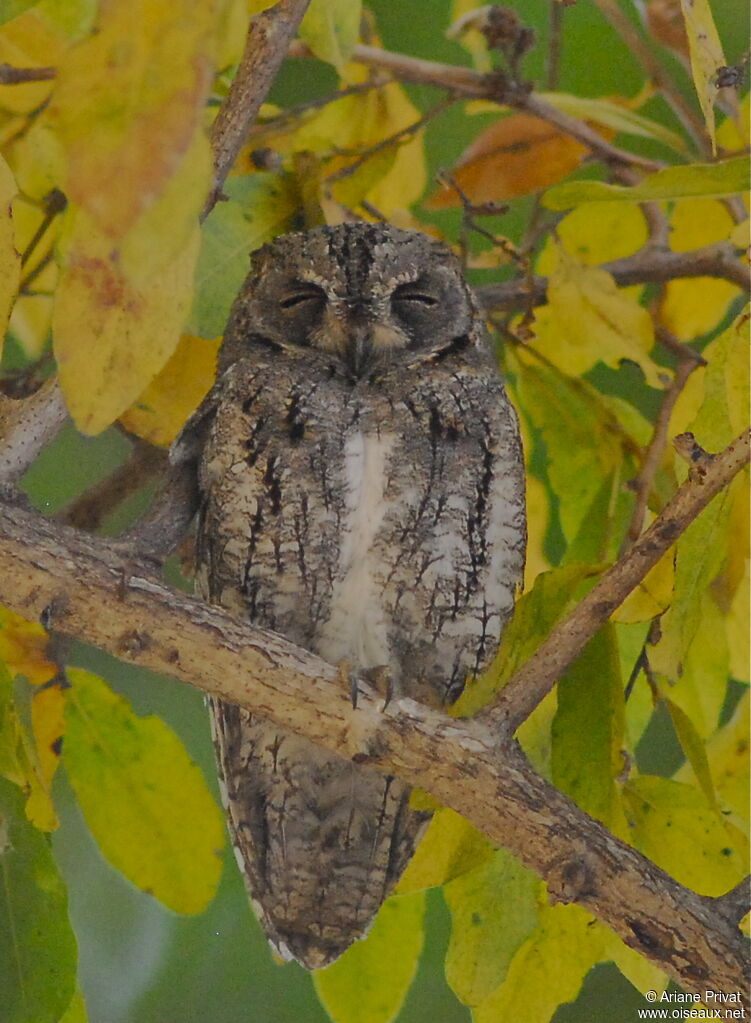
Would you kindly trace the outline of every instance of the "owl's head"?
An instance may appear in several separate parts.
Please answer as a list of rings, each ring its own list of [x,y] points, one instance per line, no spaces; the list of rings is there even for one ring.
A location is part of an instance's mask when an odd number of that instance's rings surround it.
[[[246,345],[258,345],[282,352],[317,351],[341,364],[346,373],[356,379],[397,361],[442,361],[482,342],[481,320],[456,258],[444,245],[418,232],[404,231],[382,224],[359,222],[286,235],[254,254],[251,271],[233,308],[225,340],[224,364],[242,356]]]

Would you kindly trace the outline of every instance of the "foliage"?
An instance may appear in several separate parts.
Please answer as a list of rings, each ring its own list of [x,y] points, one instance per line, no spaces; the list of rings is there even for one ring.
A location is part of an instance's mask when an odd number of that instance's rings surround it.
[[[668,34],[653,2],[643,29],[629,0],[618,0],[635,33],[651,32],[668,85],[660,98],[612,27],[590,10],[604,44],[586,58],[601,94],[589,95],[568,54],[598,47],[578,11],[562,3],[562,81],[541,69],[546,44],[554,65],[561,39],[547,33],[548,2],[517,4],[519,16],[535,18],[543,39],[527,60],[540,101],[635,156],[633,165],[602,162],[587,143],[525,109],[402,85],[357,62],[357,40],[378,46],[381,23],[394,35],[391,49],[416,50],[487,70],[504,62],[483,36],[473,2],[434,3],[436,14],[396,14],[384,3],[313,0],[299,32],[314,56],[285,69],[205,223],[198,223],[213,176],[207,130],[241,57],[245,19],[271,5],[243,0],[142,0],[136,20],[129,0],[0,1],[0,65],[56,69],[55,78],[0,85],[0,326],[8,328],[2,383],[20,390],[55,366],[77,430],[91,437],[115,426],[134,439],[166,447],[211,385],[219,335],[247,267],[247,253],[282,232],[353,215],[418,228],[453,242],[479,284],[535,273],[547,277],[547,304],[496,308],[492,316],[509,385],[521,418],[529,475],[529,555],[524,591],[493,668],[468,686],[453,713],[468,714],[485,705],[641,527],[659,512],[688,471],[668,440],[687,429],[712,453],[727,445],[749,423],[746,324],[732,278],[651,279],[623,288],[603,265],[669,246],[678,254],[723,242],[738,255],[748,243],[746,101],[716,81],[726,60],[720,37],[745,38],[740,7],[681,0],[684,28]],[[749,570],[747,481],[739,477],[691,526],[594,639],[519,733],[534,765],[592,816],[702,895],[720,895],[740,881],[748,855],[747,715]],[[111,663],[96,673],[69,667],[41,627],[0,610],[0,990],[0,1017],[16,1023],[86,1020],[63,878],[49,837],[68,812],[60,761],[100,851],[132,884],[180,914],[201,914],[217,890],[223,837],[216,804],[182,740],[159,718],[134,712]],[[319,1001],[336,1023],[410,1023],[427,1018],[407,996],[423,949],[425,891],[440,888],[452,918],[445,968],[447,982],[478,1023],[504,1019],[542,1023],[575,997],[593,965],[612,960],[639,990],[662,989],[666,980],[579,906],[548,905],[544,883],[450,810],[439,809],[397,892],[384,906],[368,939],[314,979]],[[49,501],[55,472],[35,484],[34,500]],[[179,1018],[169,999],[150,1018]],[[133,701],[149,708],[149,680]],[[74,650],[70,663],[91,664],[91,656]],[[438,36],[456,19],[451,44]],[[444,1017],[463,1020],[455,1000]],[[254,1019],[282,1019],[261,1007]],[[655,752],[655,734],[671,754]]]

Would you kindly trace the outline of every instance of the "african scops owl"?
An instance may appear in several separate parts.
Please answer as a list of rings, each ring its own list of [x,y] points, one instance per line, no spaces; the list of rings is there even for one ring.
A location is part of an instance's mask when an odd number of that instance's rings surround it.
[[[523,463],[516,417],[507,398],[478,307],[450,250],[423,234],[370,223],[351,223],[283,236],[258,252],[228,320],[217,382],[176,443],[173,458],[197,457],[200,495],[197,558],[198,590],[206,600],[273,631],[333,663],[388,673],[394,693],[441,707],[454,701],[469,677],[483,670],[494,656],[522,574],[525,538]],[[411,857],[427,816],[409,808],[410,788],[401,781],[336,756],[236,706],[215,700],[212,707],[218,758],[235,850],[260,919],[276,952],[311,969],[324,967],[362,936]]]

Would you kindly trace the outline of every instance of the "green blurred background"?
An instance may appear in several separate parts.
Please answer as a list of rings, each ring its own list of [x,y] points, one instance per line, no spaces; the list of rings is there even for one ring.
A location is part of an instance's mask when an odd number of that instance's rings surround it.
[[[62,772],[55,785],[63,823],[53,839],[55,852],[70,889],[70,910],[80,947],[80,976],[92,1023],[325,1023],[327,1017],[315,998],[309,976],[295,964],[276,966],[251,911],[230,850],[226,853],[226,868],[217,897],[205,913],[193,918],[178,917],[133,887],[105,863],[89,835]],[[644,82],[640,68],[592,3],[582,0],[565,10],[560,90],[587,96],[636,95]],[[201,695],[188,687],[132,668],[80,644],[72,652],[71,663],[99,672],[143,714],[156,713],[169,721],[216,789],[208,720]],[[127,458],[129,443],[113,429],[95,439],[82,438],[69,427],[29,472],[24,484],[37,505],[49,515]],[[435,60],[467,64],[466,51],[442,35],[451,19],[449,0],[424,0],[418,5],[391,0],[374,0],[370,3],[384,47]],[[439,891],[429,893],[428,940],[417,978],[398,1018],[399,1023],[459,1023],[471,1017],[446,986],[441,965],[448,935],[448,914]],[[576,1003],[559,1008],[555,1023],[632,1023],[644,1001],[611,965],[593,969]],[[430,173],[451,165],[490,117],[468,117],[456,106],[432,122],[426,133]],[[283,106],[335,89],[334,72],[313,62],[291,60],[286,65],[269,99]],[[716,0],[713,6],[729,63],[739,62],[748,37],[747,10],[743,0]],[[550,3],[546,0],[518,0],[514,6],[525,22],[537,28],[540,44],[524,65],[529,77],[544,84],[544,61]],[[644,754],[652,771],[672,772],[680,757],[668,729],[657,719]],[[519,200],[495,227],[513,239],[520,238],[532,200]],[[107,528],[115,533],[145,505],[148,495],[137,495]],[[425,87],[408,87],[409,96],[422,111],[435,104],[439,94]],[[426,215],[454,238],[458,228],[458,213],[450,211]],[[652,99],[643,112],[676,127],[660,99]],[[691,89],[685,70],[670,57],[669,64],[690,97]]]

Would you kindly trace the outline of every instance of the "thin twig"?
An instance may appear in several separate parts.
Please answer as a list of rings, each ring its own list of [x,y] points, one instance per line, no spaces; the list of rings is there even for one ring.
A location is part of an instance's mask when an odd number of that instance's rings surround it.
[[[656,171],[662,164],[611,145],[584,122],[560,111],[531,93],[525,93],[517,89],[503,93],[502,79],[493,74],[481,74],[471,69],[429,61],[365,45],[356,45],[351,59],[367,66],[382,68],[389,71],[400,80],[429,85],[456,93],[466,97],[483,98],[524,110],[556,126],[563,132],[581,142],[601,159],[607,162],[641,167],[649,171]],[[297,56],[308,56],[311,52],[303,45],[296,42],[289,52]]]
[[[563,40],[563,21],[565,10],[564,4],[554,0],[550,5],[549,26],[549,36],[547,56],[546,79],[546,86],[548,91],[556,91],[559,85]]]
[[[675,404],[691,374],[700,364],[695,357],[682,357],[677,363],[672,381],[665,391],[661,405],[655,422],[652,436],[644,455],[640,472],[630,487],[637,496],[624,543],[624,550],[637,539],[642,530],[649,497],[657,471],[661,463],[667,442],[670,419]]]
[[[206,217],[219,198],[223,184],[247,136],[249,130],[274,80],[308,5],[310,0],[280,0],[277,4],[254,17],[250,23],[243,56],[227,96],[212,126],[211,137],[215,171],[213,187],[203,210],[202,218]]]
[[[612,274],[616,284],[622,287],[645,283],[663,283],[678,278],[713,277],[728,280],[746,292],[751,291],[751,272],[748,266],[736,258],[735,250],[729,243],[721,242],[687,252],[676,253],[648,244],[633,255],[601,264],[601,268]],[[479,286],[474,290],[479,302],[487,312],[526,309],[530,305],[541,305],[547,302],[547,278],[536,276],[531,281],[519,280]]]
[[[167,461],[166,451],[135,438],[133,450],[129,458],[108,476],[76,498],[57,517],[62,523],[91,533],[98,530],[106,517],[110,514],[126,499],[147,483],[157,478],[164,469]]]
[[[661,513],[628,551],[605,573],[597,584],[566,618],[555,626],[547,638],[524,665],[504,686],[495,705],[481,712],[478,718],[494,729],[513,732],[523,723],[609,617],[710,501],[748,464],[750,431],[746,430],[722,452],[701,467],[701,480],[693,472]]]
[[[622,8],[613,0],[594,0],[602,13],[616,30],[644,69],[650,80],[663,96],[685,129],[704,155],[711,155],[711,144],[703,122],[699,119],[661,63],[654,56],[645,41],[631,23]]]
[[[55,78],[58,70],[54,67],[21,68],[5,63],[0,63],[0,85],[12,85],[33,82],[49,81]]]
[[[366,81],[352,84],[338,90],[286,108],[274,116],[262,121],[257,122],[251,126],[247,134],[248,140],[268,134],[276,134],[283,129],[284,125],[291,121],[297,121],[306,114],[312,111],[317,110],[350,96],[366,93],[383,88],[391,83],[391,79],[386,77],[372,77]]]
[[[341,168],[324,179],[324,183],[330,186],[337,181],[353,175],[363,164],[379,153],[387,149],[401,145],[422,129],[432,120],[454,104],[455,99],[448,98],[429,109],[418,119],[371,146],[355,152],[336,151],[335,155],[356,155],[356,159],[351,163]]]
[[[39,243],[47,231],[57,215],[63,212],[67,205],[67,198],[59,189],[55,188],[44,198],[43,218],[23,252],[21,258],[22,266],[25,266]]]

